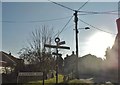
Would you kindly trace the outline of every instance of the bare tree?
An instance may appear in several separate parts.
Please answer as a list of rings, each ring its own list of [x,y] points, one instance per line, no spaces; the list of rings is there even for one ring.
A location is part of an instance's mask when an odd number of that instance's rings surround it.
[[[52,62],[53,58],[51,54],[50,53],[51,50],[50,49],[46,49],[44,48],[44,44],[47,43],[51,44],[52,40],[51,41],[53,34],[53,28],[48,28],[48,27],[44,25],[45,26],[40,27],[42,28],[36,29],[31,33],[31,37],[30,37],[31,39],[28,43],[28,47],[22,48],[19,53],[21,55],[19,56],[22,60],[23,59],[29,63],[30,64],[36,64],[36,67],[40,69],[42,69],[46,67],[45,64],[46,66],[47,64],[47,68],[46,68],[47,70],[50,66]]]

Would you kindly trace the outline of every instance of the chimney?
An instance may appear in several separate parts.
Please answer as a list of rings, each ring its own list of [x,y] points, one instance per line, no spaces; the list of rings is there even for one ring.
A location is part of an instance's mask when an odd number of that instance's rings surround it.
[[[118,35],[120,35],[120,18],[119,18],[116,20],[117,24]]]
[[[74,55],[74,51],[72,51],[72,55]]]
[[[9,50],[9,54],[11,57],[11,52]]]
[[[65,56],[68,57],[68,54]]]

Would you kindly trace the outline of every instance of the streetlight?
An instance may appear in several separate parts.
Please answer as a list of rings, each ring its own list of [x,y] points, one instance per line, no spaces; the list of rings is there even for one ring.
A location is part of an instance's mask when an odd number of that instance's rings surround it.
[[[77,29],[82,29],[89,30],[91,28],[87,27],[84,27],[86,28],[79,28]],[[75,30],[74,28],[73,30]]]
[[[91,28],[88,27],[84,27],[86,28],[79,28],[77,29],[82,29],[89,30]]]
[[[86,30],[91,29],[89,27],[85,27]]]

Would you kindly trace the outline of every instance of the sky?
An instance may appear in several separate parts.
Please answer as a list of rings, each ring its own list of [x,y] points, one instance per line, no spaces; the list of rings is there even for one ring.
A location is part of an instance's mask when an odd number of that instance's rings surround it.
[[[73,14],[74,12],[65,8],[59,6],[50,2],[2,2],[2,46],[0,46],[1,50],[2,50],[8,53],[11,52],[14,56],[18,57],[20,55],[16,54],[20,51],[20,49],[26,46],[27,44],[27,40],[30,39],[30,33],[36,29],[40,28],[43,24],[49,27],[53,27],[56,33],[62,29],[68,21]],[[78,37],[79,41],[79,57],[90,53],[99,57],[103,58],[105,54],[105,49],[109,46],[111,47],[114,42],[115,37],[117,33],[116,19],[118,18],[118,14],[102,14],[94,15],[96,14],[92,15],[78,15],[79,19],[80,19],[100,29],[106,31],[111,33],[109,33],[103,32],[92,27],[80,21],[78,21],[78,28],[84,28],[88,26],[90,27],[90,30],[79,29],[79,33]],[[66,54],[71,54],[73,50],[74,52],[75,50],[75,38],[74,23],[74,17],[59,36],[61,40],[62,41],[66,41],[66,46],[68,46],[72,49],[68,50],[60,50],[60,53],[62,53],[64,58]],[[89,2],[80,10],[85,11],[96,11],[100,12],[109,11],[113,11],[118,10],[118,3],[116,2]],[[59,3],[75,10],[82,6],[83,2],[57,2]],[[29,22],[32,21],[37,21],[46,20],[57,19],[60,18],[66,18],[64,19],[56,20],[52,21],[40,22]],[[4,22],[7,21],[13,21],[12,23],[10,22]]]

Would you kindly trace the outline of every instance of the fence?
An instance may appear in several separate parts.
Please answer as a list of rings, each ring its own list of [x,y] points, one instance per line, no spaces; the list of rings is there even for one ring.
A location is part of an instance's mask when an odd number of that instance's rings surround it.
[[[30,81],[41,80],[42,80],[43,76],[43,72],[19,72],[18,75],[17,79],[17,83],[26,83]]]

